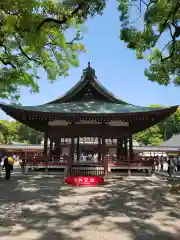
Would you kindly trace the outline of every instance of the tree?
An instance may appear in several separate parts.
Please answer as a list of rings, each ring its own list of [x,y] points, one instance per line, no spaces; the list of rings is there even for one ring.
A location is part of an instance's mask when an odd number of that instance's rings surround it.
[[[0,120],[0,143],[7,143],[8,141],[8,136],[9,134],[8,129],[2,120],[1,122]]]
[[[37,69],[42,67],[47,72],[48,78],[51,82],[55,81],[57,76],[67,76],[70,66],[78,66],[78,53],[85,50],[83,45],[79,42],[82,38],[81,29],[81,24],[83,24],[86,19],[97,14],[101,14],[107,0],[73,0],[69,1],[49,0],[2,0],[0,7],[0,65],[0,98],[5,98],[13,100],[17,100],[19,97],[19,90],[21,86],[27,87],[33,92],[39,92],[38,83],[39,77]],[[74,36],[70,39],[67,37],[73,35],[73,32],[75,32]],[[69,34],[68,30],[75,29],[74,30]]]
[[[178,133],[180,132],[180,110],[179,108],[176,112],[164,121],[161,123],[159,125],[161,132],[163,135],[163,137],[164,141],[170,138],[173,134]]]
[[[13,121],[1,120],[0,123],[2,127],[1,129],[1,133],[2,137],[1,138],[1,142],[7,144],[7,143],[11,143],[13,141],[18,141],[18,137],[19,137],[18,133],[17,129],[18,131],[18,125],[19,127],[20,123],[16,121]]]
[[[173,133],[174,134],[180,133],[180,109],[178,109],[175,113],[165,120],[155,125],[144,131],[135,134],[134,139],[139,142],[143,143],[145,145],[156,145],[156,146],[172,137]],[[163,106],[157,105],[151,105],[150,107],[161,107]]]
[[[162,142],[163,142],[163,137],[161,133],[158,125],[156,125],[144,131],[137,133],[134,137],[135,140],[144,144],[145,145],[153,145],[157,146],[158,145]]]
[[[32,144],[40,144],[42,141],[44,137],[43,133],[41,132],[39,132],[25,125],[21,124],[20,124],[17,131],[18,131],[19,139],[20,142],[26,142]]]
[[[40,144],[43,139],[43,133],[37,131],[31,128],[24,125],[17,121],[13,121],[1,120],[0,123],[0,143],[7,144],[12,143],[13,141],[17,142],[33,144]]]
[[[121,23],[120,38],[122,40],[126,43],[128,48],[135,50],[137,59],[141,59],[145,58],[147,53],[149,53],[149,58],[150,65],[149,69],[145,69],[145,74],[150,81],[155,81],[162,85],[167,85],[171,83],[171,82],[176,85],[180,85],[180,13],[180,0],[116,0],[119,2],[120,20]],[[163,48],[159,46],[164,42]],[[137,12],[137,15],[134,19],[134,16]],[[138,21],[142,19],[142,22]]]

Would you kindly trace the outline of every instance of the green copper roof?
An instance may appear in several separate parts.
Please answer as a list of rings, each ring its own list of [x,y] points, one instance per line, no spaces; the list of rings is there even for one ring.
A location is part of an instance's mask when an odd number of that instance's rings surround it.
[[[36,106],[22,106],[12,105],[0,104],[0,107],[5,111],[8,109],[13,111],[14,110],[19,110],[31,112],[37,112],[62,113],[93,113],[98,114],[129,113],[134,113],[149,112],[153,111],[154,112],[165,108],[159,108],[143,107],[127,104],[108,103],[91,101],[93,102],[71,102],[55,104],[47,104]]]
[[[111,114],[117,114],[121,115],[126,114],[130,115],[134,113],[153,113],[153,115],[161,115],[164,117],[169,115],[176,111],[177,106],[166,108],[162,108],[142,107],[133,105],[123,101],[117,98],[99,83],[97,79],[95,74],[95,70],[91,68],[89,63],[87,68],[83,72],[83,74],[80,81],[63,96],[51,102],[42,105],[34,106],[24,106],[14,105],[0,104],[0,108],[6,112],[9,116],[16,118],[22,117],[26,117],[31,115],[36,116],[40,113],[42,117],[46,112],[48,116],[50,116],[57,113],[60,118],[62,114],[73,115],[84,114],[95,114],[97,115],[102,114],[106,115]]]
[[[90,67],[90,63],[88,63],[88,67],[87,68],[83,70],[83,73],[81,78],[80,81],[79,80],[75,86],[74,86],[62,96],[55,100],[50,102],[50,104],[53,103],[59,103],[67,101],[70,102],[73,96],[77,95],[80,92],[89,84],[97,91],[99,92],[99,95],[103,95],[105,97],[106,101],[103,102],[110,102],[123,104],[127,104],[127,103],[118,98],[102,85],[97,79],[94,69]],[[82,100],[83,102],[83,99]]]

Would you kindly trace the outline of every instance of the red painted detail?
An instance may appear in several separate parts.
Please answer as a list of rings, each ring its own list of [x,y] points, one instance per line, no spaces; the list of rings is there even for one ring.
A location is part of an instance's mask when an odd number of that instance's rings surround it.
[[[42,161],[37,162],[36,160],[36,162],[32,161],[27,161],[26,164],[29,165],[27,164],[32,165],[34,165],[39,166],[37,165],[42,166],[66,166],[67,164],[67,162],[66,161],[56,162],[48,162],[46,165],[46,162],[40,162]]]
[[[104,183],[104,179],[103,177],[95,176],[72,176],[68,177],[64,179],[65,183],[70,184],[74,186],[94,186],[99,185]]]
[[[151,160],[141,161],[132,160],[132,162],[131,160],[129,164],[128,161],[118,161],[116,162],[117,161],[110,162],[109,160],[108,165],[110,167],[117,167],[115,166],[120,167],[152,167],[154,164],[155,163]]]

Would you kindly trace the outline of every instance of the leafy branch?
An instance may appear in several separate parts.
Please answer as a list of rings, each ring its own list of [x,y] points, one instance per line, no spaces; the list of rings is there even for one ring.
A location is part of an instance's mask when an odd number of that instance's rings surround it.
[[[19,97],[20,86],[28,87],[32,92],[38,92],[38,82],[39,78],[36,68],[42,68],[46,71],[49,82],[55,81],[58,76],[67,76],[70,67],[72,66],[77,67],[79,63],[78,60],[78,52],[84,52],[84,46],[80,42],[82,38],[80,36],[81,29],[80,25],[84,23],[87,18],[97,14],[101,14],[106,4],[106,0],[71,0],[61,1],[57,0],[53,1],[41,0],[25,0],[21,1],[7,0],[0,4],[0,82],[0,98],[7,98],[13,101]],[[73,35],[73,40],[69,40],[65,31],[72,28],[75,30],[75,38]]]
[[[126,43],[128,48],[136,51],[136,55],[138,59],[143,59],[147,53],[150,53],[149,58],[150,65],[149,69],[145,69],[145,75],[152,81],[156,81],[160,84],[168,85],[172,80],[175,85],[180,85],[180,53],[180,24],[180,0],[163,0],[165,1],[157,0],[116,0],[119,2],[120,20],[121,24],[120,35],[120,39]],[[131,9],[132,5],[138,10],[138,15],[136,21],[131,21],[132,16],[134,17],[134,12],[132,15]],[[161,40],[166,40],[168,35],[170,39],[165,43],[161,49]],[[142,15],[143,21],[142,23],[136,22]],[[143,29],[140,28],[141,24],[143,24]]]

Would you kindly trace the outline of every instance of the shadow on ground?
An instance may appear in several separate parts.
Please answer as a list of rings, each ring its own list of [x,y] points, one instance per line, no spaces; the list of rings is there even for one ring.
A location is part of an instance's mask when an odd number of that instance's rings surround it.
[[[129,179],[119,180],[117,179],[109,180],[107,185],[100,187],[89,188],[81,187],[72,187],[64,184],[62,178],[58,174],[51,176],[18,176],[8,182],[0,180],[0,240],[19,240],[23,239],[50,240],[54,240],[58,239],[65,240],[85,240],[98,239],[144,240],[158,239],[159,240],[171,240],[180,239],[180,196],[173,196],[169,194],[168,183],[166,180],[161,180],[155,177],[151,178]]]

